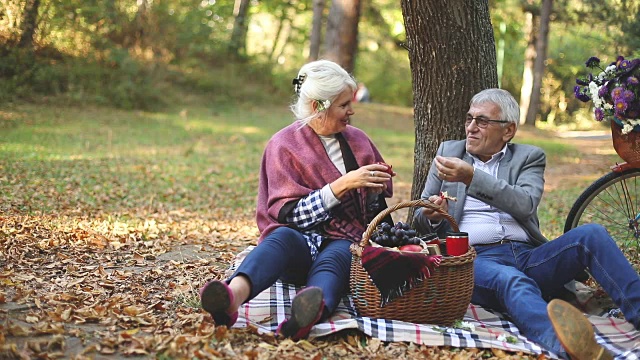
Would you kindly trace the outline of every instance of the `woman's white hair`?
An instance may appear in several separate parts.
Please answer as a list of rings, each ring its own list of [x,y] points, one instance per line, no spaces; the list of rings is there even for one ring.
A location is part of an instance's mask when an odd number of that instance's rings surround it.
[[[353,92],[358,88],[355,80],[349,73],[336,63],[328,60],[318,60],[306,64],[299,70],[297,80],[302,83],[296,86],[297,94],[295,101],[290,107],[296,119],[305,125],[316,116],[318,115],[318,110],[314,111],[313,106],[313,101],[322,102],[329,100],[329,106],[331,106],[335,100],[345,89],[350,88]]]

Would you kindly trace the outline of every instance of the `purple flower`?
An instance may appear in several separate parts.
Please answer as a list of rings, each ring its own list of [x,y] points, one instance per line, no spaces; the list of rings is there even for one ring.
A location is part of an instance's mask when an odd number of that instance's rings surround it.
[[[630,68],[631,66],[631,62],[628,60],[623,60],[619,62],[618,68],[622,70],[626,70]]]
[[[622,87],[615,87],[611,92],[611,98],[615,100],[621,99],[622,97],[622,95],[625,89]]]
[[[594,112],[595,118],[598,121],[602,121],[604,118],[604,110],[601,108],[595,108]]]
[[[590,99],[590,97],[585,93],[586,89],[584,89],[581,87],[577,85],[574,88],[574,94],[577,99],[583,102],[588,102]]]
[[[600,65],[600,59],[597,57],[593,56],[589,58],[586,63],[586,67],[591,68],[593,68]]]
[[[576,80],[577,86],[574,87],[574,94],[577,99],[583,102],[595,101],[598,97],[597,106],[593,111],[594,117],[598,122],[613,116],[623,119],[640,119],[640,58],[626,60],[623,56],[618,56],[608,65],[616,68],[612,71],[605,71],[598,57],[590,57],[586,63],[587,67],[593,69],[591,73],[587,73]],[[597,96],[591,97],[593,89],[597,91]]]
[[[616,100],[614,104],[615,113],[618,115],[622,115],[627,108],[628,106],[628,104],[623,98]]]
[[[635,97],[634,93],[630,90],[624,90],[623,94],[622,95],[623,99],[627,102],[630,102],[634,100],[635,98]]]
[[[601,98],[606,96],[608,92],[608,87],[605,85],[604,85],[600,87],[598,91],[598,96],[601,97]]]

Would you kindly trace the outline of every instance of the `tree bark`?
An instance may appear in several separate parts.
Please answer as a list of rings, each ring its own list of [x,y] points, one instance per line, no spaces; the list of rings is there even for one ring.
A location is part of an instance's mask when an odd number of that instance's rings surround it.
[[[132,39],[124,44],[128,46],[137,45],[142,48],[146,47],[145,30],[148,25],[149,25],[148,18],[149,7],[148,0],[138,0],[137,3],[138,6],[136,14],[132,24]]]
[[[30,49],[33,48],[34,36],[37,29],[37,22],[38,12],[40,4],[40,0],[26,0],[23,13],[24,14],[21,27],[21,36],[17,47]]]
[[[278,25],[276,33],[274,37],[274,39],[271,50],[269,54],[269,58],[272,62],[273,61],[279,42],[281,35],[287,21],[289,21],[288,19],[287,12],[288,6],[281,10],[282,11],[279,18],[278,19]]]
[[[525,124],[528,111],[531,101],[531,95],[533,87],[533,66],[536,55],[536,48],[535,50],[537,28],[536,23],[537,17],[531,8],[526,6],[522,8],[525,12],[525,22],[523,31],[527,40],[527,48],[525,49],[524,60],[524,64],[521,89],[520,94],[520,124]]]
[[[415,145],[414,154],[414,174],[411,195],[412,200],[419,198],[425,183],[430,166],[439,145],[444,140],[465,138],[464,119],[471,97],[476,93],[486,88],[497,87],[497,78],[495,41],[487,2],[482,0],[433,0],[429,1],[415,0],[402,0],[401,4],[407,37],[407,44],[412,75],[414,100]],[[412,208],[408,221],[412,218]]]
[[[360,0],[333,0],[328,18],[326,38],[325,58],[332,60],[339,64],[349,72],[352,73],[355,66],[355,58],[357,51],[358,44],[357,40],[358,34],[358,26],[360,15],[360,10],[361,4]]]
[[[235,19],[230,41],[229,44],[229,51],[232,56],[241,57],[246,53],[246,40],[248,25],[247,17],[250,4],[250,0],[236,0],[234,10]]]
[[[313,15],[312,26],[310,36],[310,47],[308,61],[313,61],[318,60],[320,51],[320,47],[322,39],[322,25],[324,17],[325,0],[313,0]]]
[[[536,54],[533,66],[533,81],[531,93],[531,98],[526,115],[525,124],[535,128],[536,117],[539,112],[541,97],[542,81],[544,77],[546,58],[547,60],[548,37],[550,23],[550,19],[553,6],[553,0],[543,0],[542,6],[539,19],[539,30],[536,41]]]

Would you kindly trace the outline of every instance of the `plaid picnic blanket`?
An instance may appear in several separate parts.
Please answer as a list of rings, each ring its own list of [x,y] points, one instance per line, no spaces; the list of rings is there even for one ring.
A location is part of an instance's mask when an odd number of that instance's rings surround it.
[[[470,303],[462,323],[459,329],[425,324],[418,324],[392,320],[370,318],[358,316],[350,295],[344,297],[333,315],[325,322],[317,324],[311,329],[310,338],[321,337],[347,329],[356,329],[370,336],[388,342],[410,342],[432,346],[444,346],[478,348],[492,348],[538,355],[543,354],[552,359],[558,359],[557,355],[545,350],[522,335],[512,322],[501,314]],[[597,341],[614,354],[616,359],[640,360],[640,331],[635,330],[631,324],[623,320],[613,317],[592,301],[583,288],[578,290],[578,298],[589,312],[587,316],[594,326]],[[299,288],[279,281],[240,308],[238,322],[232,327],[241,328],[250,324],[256,327],[260,333],[276,331],[278,324],[290,315],[291,302]],[[235,262],[225,275],[230,276],[253,246],[250,246],[237,256]]]

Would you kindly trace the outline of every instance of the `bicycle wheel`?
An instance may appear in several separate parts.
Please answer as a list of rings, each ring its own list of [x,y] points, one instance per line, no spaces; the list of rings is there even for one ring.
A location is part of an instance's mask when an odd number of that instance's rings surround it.
[[[598,179],[587,188],[578,198],[571,209],[565,223],[565,232],[580,225],[590,223],[597,223],[604,226],[622,249],[640,246],[638,239],[640,232],[638,221],[640,217],[640,169],[630,169],[623,172],[611,172]]]

